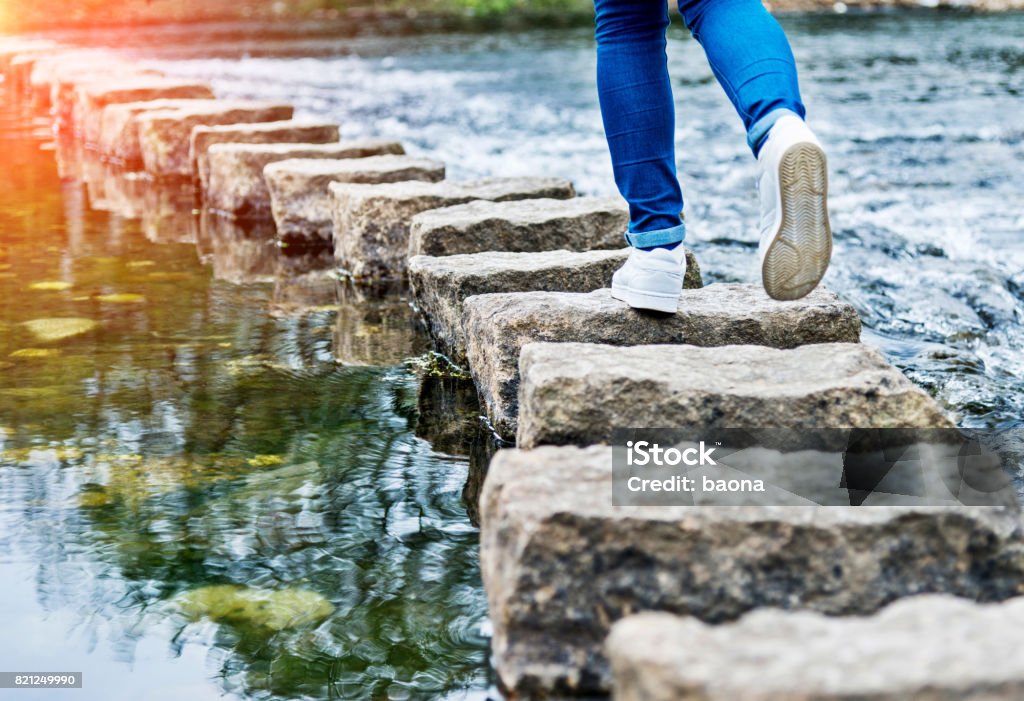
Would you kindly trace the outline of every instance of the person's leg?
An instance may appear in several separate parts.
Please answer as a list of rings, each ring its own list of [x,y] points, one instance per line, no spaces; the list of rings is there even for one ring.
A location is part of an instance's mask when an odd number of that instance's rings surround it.
[[[674,105],[666,58],[666,31],[669,19],[666,0],[596,0],[597,84],[602,116],[618,189],[629,205],[630,219],[627,241],[636,248],[674,247],[683,240],[685,232],[681,219],[683,200],[676,172],[674,141],[675,123]]]
[[[800,96],[794,57],[782,28],[757,0],[680,0],[680,10],[686,24],[704,49],[715,74],[742,119],[747,132],[747,140],[758,161],[761,208],[759,253],[763,286],[770,297],[782,300],[798,299],[813,291],[824,275],[831,259],[832,243],[827,204],[827,162],[822,146],[804,121],[805,109]]]
[[[806,115],[799,90],[795,60],[783,29],[758,0],[679,0],[679,9],[686,25],[705,51],[712,70],[742,119],[748,135],[748,143],[757,156],[760,146],[771,127],[782,116],[793,113],[802,119]]]

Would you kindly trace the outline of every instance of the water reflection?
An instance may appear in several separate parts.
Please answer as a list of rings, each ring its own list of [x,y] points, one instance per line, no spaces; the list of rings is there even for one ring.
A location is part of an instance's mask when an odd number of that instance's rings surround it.
[[[6,584],[0,615],[28,636],[0,635],[0,657],[33,667],[44,661],[88,671],[82,699],[257,697],[262,698],[458,698],[490,687],[476,536],[462,497],[470,461],[441,452],[414,434],[423,410],[420,373],[402,361],[425,352],[426,342],[402,298],[354,296],[343,291],[324,252],[299,255],[278,250],[265,228],[231,226],[194,216],[191,194],[103,166],[93,169],[77,149],[63,148],[59,171],[38,142],[17,138],[9,142],[10,167],[0,173],[0,505],[0,576]],[[164,686],[145,692],[139,673]],[[200,265],[197,244],[206,252],[212,271]]]

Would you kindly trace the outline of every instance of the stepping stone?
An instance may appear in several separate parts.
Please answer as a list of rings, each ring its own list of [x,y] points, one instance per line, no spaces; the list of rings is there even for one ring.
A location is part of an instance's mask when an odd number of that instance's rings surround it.
[[[985,601],[999,601],[1024,593],[1023,533],[1018,509],[953,506],[828,507],[780,506],[612,506],[612,448],[604,446],[548,448],[499,450],[491,462],[481,497],[481,568],[494,629],[493,654],[502,684],[519,696],[607,694],[611,686],[610,669],[601,647],[612,623],[636,612],[662,611],[715,623],[732,620],[755,608],[809,609],[829,615],[869,615],[897,599],[931,591]],[[779,695],[767,699],[820,698],[816,695]],[[817,637],[798,637],[806,653]],[[849,667],[852,677],[864,673],[859,662]],[[739,692],[729,699],[761,698]],[[768,639],[748,635],[748,644]],[[763,658],[775,665],[775,652]],[[725,684],[732,675],[715,676]],[[851,653],[863,649],[851,642]],[[936,638],[947,643],[956,636]]]
[[[732,624],[716,626],[663,613],[646,613],[626,618],[614,626],[605,646],[614,675],[616,700],[669,701],[692,697],[708,701],[772,701],[779,699],[902,701],[909,699],[984,699],[988,701],[1013,701],[1024,697],[1024,599],[984,605],[949,596],[928,595],[897,602],[867,618],[836,618],[808,612],[757,611]]]
[[[631,250],[627,249],[572,252],[563,250],[523,253],[498,251],[436,257],[420,255],[409,258],[409,276],[416,303],[439,350],[457,364],[465,365],[466,343],[462,328],[463,301],[468,297],[482,294],[536,291],[589,292],[608,286],[613,272],[624,263]],[[688,288],[700,288],[702,283],[699,266],[692,252],[687,250],[688,266],[684,286]],[[416,217],[428,216],[443,209],[430,211]]]
[[[384,155],[367,158],[325,159],[295,159],[272,163],[264,168],[264,178],[271,197],[271,208],[280,239],[287,244],[323,246],[331,243],[333,229],[329,186],[333,183],[380,184],[408,181],[438,182],[445,177],[445,165],[439,161],[400,155]]]
[[[165,112],[147,112],[137,117],[139,138],[146,171],[158,177],[191,177],[192,173],[189,151],[192,129],[198,126],[206,126],[290,120],[293,115],[293,106],[286,104],[258,101],[219,101],[215,103],[184,107]]]
[[[857,343],[822,343],[781,350],[758,345],[733,345],[711,348],[688,345],[650,345],[622,347],[585,343],[532,343],[523,346],[519,361],[520,383],[517,444],[524,449],[542,444],[586,445],[610,441],[613,428],[663,426],[691,428],[704,432],[723,428],[785,428],[794,430],[820,428],[952,427],[939,406],[874,349]],[[596,403],[594,397],[609,397]]]
[[[269,164],[292,159],[358,159],[383,155],[404,155],[404,149],[399,142],[373,139],[321,144],[293,143],[275,144],[215,144],[207,151],[208,173],[203,189],[208,207],[233,217],[272,220],[270,193],[264,178],[264,169]]]
[[[466,356],[483,403],[496,430],[509,440],[515,435],[518,406],[520,349],[527,343],[536,341],[598,343],[622,346],[653,344],[687,344],[706,347],[741,344],[788,348],[810,343],[858,342],[861,323],[854,308],[821,287],[799,301],[781,302],[770,299],[760,286],[716,283],[707,287],[683,291],[678,312],[674,315],[655,314],[631,309],[626,304],[612,298],[607,288],[589,293],[537,292],[480,295],[465,299],[462,327],[467,343]]]
[[[411,218],[429,210],[463,204],[474,200],[505,201],[540,199],[570,199],[576,195],[571,181],[555,178],[516,177],[512,178],[493,178],[461,183],[404,183],[376,186],[331,184],[335,255],[339,263],[357,280],[402,279],[405,275],[408,256]]]
[[[620,198],[579,197],[571,199],[534,199],[496,202],[481,200],[424,212],[413,217],[409,238],[408,255],[446,256],[491,251],[532,252],[562,249],[578,251],[621,248],[624,244],[623,235],[627,228],[629,219],[628,208]]]
[[[162,99],[212,99],[215,95],[208,84],[165,78],[135,76],[124,80],[105,80],[90,82],[80,85],[76,91],[76,132],[80,133],[85,141],[90,144],[98,144],[103,111],[108,105]]]
[[[79,69],[63,71],[54,77],[51,87],[51,113],[54,119],[56,129],[63,134],[82,134],[84,129],[84,119],[78,115],[78,89],[94,82],[106,85],[117,81],[161,78],[165,77],[160,71],[148,69],[133,69],[127,72],[112,72],[109,67],[96,67],[89,65]]]
[[[164,99],[147,101],[126,103],[111,105],[104,109],[101,117],[98,150],[104,159],[132,170],[141,169],[144,165],[138,127],[138,119],[140,115],[153,112],[165,112],[193,106],[218,105],[222,102],[216,100]]]
[[[279,122],[207,126],[197,126],[192,130],[189,152],[193,176],[198,178],[202,189],[206,189],[209,177],[208,149],[215,144],[236,143],[256,144],[279,143],[318,144],[339,142],[339,127],[333,123],[295,120]]]

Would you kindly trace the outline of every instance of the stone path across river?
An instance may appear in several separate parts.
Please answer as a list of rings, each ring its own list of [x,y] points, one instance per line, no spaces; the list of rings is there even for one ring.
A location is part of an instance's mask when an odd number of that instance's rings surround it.
[[[490,424],[501,437],[519,442],[493,457],[480,502],[482,570],[492,616],[495,661],[501,684],[518,697],[605,694],[624,700],[863,698],[1017,699],[1024,695],[1024,664],[1018,622],[1024,623],[1024,535],[1018,507],[903,504],[821,507],[790,500],[782,505],[616,505],[612,436],[616,429],[655,426],[705,431],[733,428],[851,429],[952,427],[941,408],[874,350],[860,345],[860,321],[853,307],[823,288],[796,302],[771,301],[758,286],[716,283],[705,287],[692,253],[679,311],[674,316],[639,313],[610,297],[607,280],[628,254],[621,241],[628,211],[617,199],[578,197],[572,182],[548,177],[448,181],[444,163],[407,152],[397,140],[345,141],[345,125],[295,119],[290,103],[218,100],[211,85],[165,77],[111,53],[36,40],[2,39],[0,57],[6,97],[51,116],[62,177],[84,181],[94,207],[143,220],[146,235],[154,241],[189,241],[207,258],[233,263],[221,276],[237,282],[275,278],[277,245],[340,269],[353,283],[337,306],[339,317],[375,320],[375,333],[347,334],[339,320],[334,354],[347,363],[400,362],[416,348],[413,313],[422,316],[438,350],[471,374]],[[304,293],[333,301],[337,275],[305,270],[298,255],[286,266],[293,285],[276,294],[283,309]],[[784,481],[816,474],[813,456],[759,448],[744,457]],[[835,498],[845,473],[833,464],[818,476],[822,498]],[[415,312],[404,299],[375,299],[375,285],[411,286]],[[197,229],[193,202],[204,210]]]

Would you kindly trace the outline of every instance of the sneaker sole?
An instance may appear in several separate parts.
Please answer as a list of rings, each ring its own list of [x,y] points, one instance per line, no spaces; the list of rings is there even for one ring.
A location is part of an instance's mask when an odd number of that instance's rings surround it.
[[[622,286],[613,285],[611,289],[611,297],[624,302],[632,308],[642,309],[670,313],[675,313],[678,308],[679,296],[673,296],[653,294]]]
[[[819,284],[829,266],[832,250],[832,240],[827,207],[827,160],[822,149],[813,143],[800,143],[792,146],[783,154],[779,167],[778,180],[781,193],[781,224],[767,250],[762,266],[762,278],[764,287],[769,296],[778,300],[795,300],[806,296]]]

